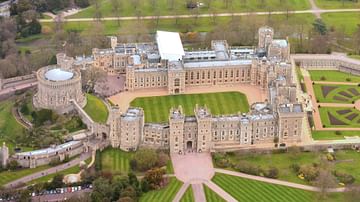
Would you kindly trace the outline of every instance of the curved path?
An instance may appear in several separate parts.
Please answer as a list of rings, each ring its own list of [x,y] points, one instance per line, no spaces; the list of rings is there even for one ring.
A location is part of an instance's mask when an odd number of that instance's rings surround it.
[[[87,152],[89,153],[83,153],[78,157],[74,159],[67,163],[52,167],[48,169],[37,172],[30,175],[25,176],[19,179],[13,181],[4,185],[6,187],[16,187],[24,184],[31,181],[45,176],[48,175],[70,168],[74,166],[79,165],[80,162],[85,160],[89,158],[91,156],[91,152]]]
[[[239,16],[262,15],[267,15],[271,14],[273,15],[296,14],[313,14],[316,16],[320,16],[321,13],[328,13],[351,12],[359,12],[360,9],[311,9],[307,10],[287,11],[281,11],[265,12],[267,11],[259,12],[249,12],[227,13],[220,13],[216,14],[216,17],[226,17]],[[110,21],[119,20],[123,21],[130,20],[147,20],[168,19],[191,18],[197,17],[198,18],[206,18],[215,16],[212,14],[201,14],[197,15],[191,14],[186,15],[177,15],[155,16],[143,16],[139,17],[135,16],[121,17],[105,17],[100,19],[103,21]],[[64,18],[62,22],[81,22],[96,21],[99,19],[91,18]],[[40,19],[39,22],[52,22],[56,19]]]

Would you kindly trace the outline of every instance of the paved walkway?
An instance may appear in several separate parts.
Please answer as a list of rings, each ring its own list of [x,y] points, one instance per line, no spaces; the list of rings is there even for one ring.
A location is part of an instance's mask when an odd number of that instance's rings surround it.
[[[267,92],[261,90],[258,86],[254,86],[246,84],[235,84],[233,85],[206,86],[186,87],[186,94],[212,93],[224,92],[228,92],[233,91],[240,92],[246,94],[250,106],[252,103],[265,101],[267,98]],[[155,89],[140,89],[133,91],[127,91],[121,92],[113,96],[109,97],[109,99],[112,103],[117,104],[122,112],[126,111],[130,105],[130,102],[136,98],[140,97],[159,96],[165,96],[169,95],[167,88],[159,88]]]
[[[121,17],[105,17],[100,19],[103,21],[110,21],[119,20],[123,21],[130,20],[149,20],[166,19],[193,18],[195,17],[200,18],[204,18],[213,17],[213,14],[197,14],[199,15],[191,14],[186,15],[177,15],[155,16],[145,16],[139,17],[135,16]],[[313,14],[316,16],[320,16],[321,13],[328,13],[351,12],[359,12],[360,9],[307,9],[309,10],[286,11],[276,11],[270,12],[273,15],[296,14]],[[269,15],[269,12],[263,11],[264,12],[249,12],[227,13],[220,13],[216,14],[216,17],[223,17],[242,16],[265,15]],[[80,22],[97,21],[97,19],[93,18],[66,18],[62,20],[65,22]],[[40,19],[39,22],[53,22],[55,19]]]
[[[81,157],[76,158],[71,161],[67,163],[63,164],[44,170],[28,175],[4,185],[6,187],[16,187],[20,185],[22,185],[35,179],[36,179],[55,173],[59,171],[61,171],[77,165],[79,165],[80,162],[85,160],[89,158],[91,155],[91,153],[89,152],[87,153],[83,153],[79,156]]]
[[[183,196],[190,184],[187,182],[186,184],[185,182],[177,193],[173,201],[174,202],[179,202]]]
[[[237,202],[237,200],[228,193],[221,188],[213,182],[211,181],[206,181],[208,182],[203,183],[207,186],[228,202]]]
[[[196,184],[192,184],[192,188],[194,196],[195,202],[205,202],[206,200],[205,194],[204,191],[203,185],[202,183],[198,183]]]
[[[348,82],[340,82],[324,81],[313,81],[317,84],[322,84],[337,85],[352,85],[356,86],[360,83]]]
[[[281,185],[294,188],[310,191],[320,191],[320,189],[316,187],[300,184],[274,179],[257,176],[245,174],[243,173],[232,171],[222,169],[218,169],[216,168],[215,170],[216,172],[234,176],[240,177],[248,179],[260,181],[273,184]],[[345,190],[345,188],[332,188],[334,189],[329,189],[328,192],[344,192]]]
[[[37,81],[34,82],[21,84],[13,87],[10,87],[3,89],[0,90],[0,96],[3,95],[4,95],[15,92],[16,90],[20,90],[30,88],[37,85]]]

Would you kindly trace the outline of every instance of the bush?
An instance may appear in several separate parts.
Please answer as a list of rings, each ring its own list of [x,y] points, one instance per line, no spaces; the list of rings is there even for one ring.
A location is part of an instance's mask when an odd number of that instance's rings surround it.
[[[326,77],[325,76],[321,76],[320,80],[324,81],[325,79],[326,81]]]
[[[276,179],[278,178],[279,170],[275,167],[270,167],[264,174],[265,177]]]
[[[348,185],[349,184],[353,184],[355,182],[355,178],[352,175],[336,171],[334,171],[333,175],[334,173],[334,175],[340,182]]]
[[[346,81],[349,82],[351,81],[351,78],[346,78]]]
[[[134,162],[131,164],[136,165],[133,169],[135,170],[142,171],[146,171],[150,169],[155,167],[158,163],[158,156],[155,150],[151,149],[139,149],[135,154],[132,159],[132,161],[136,161],[136,163]]]
[[[55,166],[61,164],[61,162],[59,158],[60,157],[57,157],[53,159],[49,162],[50,167],[51,166]]]
[[[341,131],[337,131],[336,130],[335,135],[342,135]]]
[[[310,181],[308,182],[313,181],[317,178],[317,177],[319,174],[319,172],[317,168],[313,166],[309,165],[304,165],[306,166],[301,166],[299,172],[299,173],[304,175],[305,180]]]
[[[290,169],[297,174],[299,173],[300,167],[298,164],[295,163],[290,165]]]
[[[220,159],[215,161],[216,166],[220,167],[221,168],[225,168],[230,167],[231,164],[230,163],[228,159],[224,158],[225,159]]]
[[[240,162],[236,164],[233,168],[237,171],[252,175],[256,175],[259,176],[263,174],[263,170],[260,167],[252,165],[246,162]]]
[[[8,163],[7,168],[10,170],[15,170],[19,168],[20,168],[20,167],[19,163],[15,160],[12,160]]]
[[[335,160],[335,156],[333,154],[329,153],[327,153],[326,156],[327,160],[330,161],[334,161]]]
[[[29,115],[30,111],[28,106],[26,105],[28,104],[23,104],[20,109],[20,112],[25,115]]]
[[[169,155],[163,152],[159,152],[158,155],[158,157],[157,166],[160,167],[166,166],[169,160],[170,160]]]

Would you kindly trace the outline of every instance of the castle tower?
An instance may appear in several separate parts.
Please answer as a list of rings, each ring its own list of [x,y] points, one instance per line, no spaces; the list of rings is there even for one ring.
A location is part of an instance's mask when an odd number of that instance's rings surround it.
[[[177,108],[173,108],[170,110],[169,121],[170,135],[169,133],[170,143],[170,153],[180,153],[180,154],[184,153],[184,128],[185,116],[183,113],[182,107],[180,106]]]
[[[130,108],[123,114],[121,114],[120,119],[119,127],[120,131],[120,140],[119,144],[121,149],[127,151],[132,151],[137,150],[143,138],[144,120],[144,113],[142,109],[140,108]]]
[[[196,106],[195,110],[195,114],[197,121],[197,129],[198,127],[197,136],[197,151],[200,152],[209,152],[211,148],[211,134],[212,134],[211,130],[212,120],[212,116],[209,110],[206,106],[204,107],[200,107]]]
[[[112,147],[116,148],[120,146],[120,119],[121,113],[118,107],[112,107],[109,113],[109,116],[108,123],[110,126],[110,140]]]
[[[180,61],[175,61],[177,62],[169,62],[168,73],[168,88],[169,94],[180,94],[185,92],[185,72]]]
[[[258,48],[259,48],[263,49],[267,51],[268,47],[272,42],[274,34],[273,28],[266,26],[259,28],[258,33]]]
[[[74,58],[66,56],[66,54],[64,53],[60,53],[56,54],[57,63],[61,69],[63,69],[67,70],[72,69],[74,61]]]
[[[115,48],[117,45],[117,37],[115,36],[111,36],[109,37],[110,39],[110,44],[112,49],[116,49]]]
[[[293,143],[300,142],[302,138],[302,124],[304,116],[305,115],[301,104],[280,104],[278,108],[279,121],[279,129],[278,131],[279,143],[285,142],[290,143],[288,142]]]
[[[9,150],[5,143],[6,142],[3,142],[3,146],[1,147],[0,148],[0,156],[1,164],[2,168],[5,168],[7,165],[9,157]]]

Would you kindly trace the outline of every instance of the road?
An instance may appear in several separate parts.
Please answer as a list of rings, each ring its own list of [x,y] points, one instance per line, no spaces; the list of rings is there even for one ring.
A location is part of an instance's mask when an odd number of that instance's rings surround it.
[[[10,87],[3,89],[0,90],[0,96],[15,92],[16,90],[20,90],[32,87],[37,85],[37,81],[33,81],[35,82],[20,84],[13,87]]]
[[[143,16],[139,17],[135,16],[121,17],[105,17],[100,19],[103,21],[110,21],[119,20],[123,21],[130,20],[140,20],[138,19],[145,20],[165,19],[188,18],[195,18],[193,17],[202,18],[213,17],[215,14],[197,14],[199,15],[192,14],[187,15],[177,15],[155,16]],[[328,13],[351,12],[359,12],[360,9],[318,9],[317,7],[308,10],[286,11],[276,11],[270,12],[272,15],[295,14],[313,14],[318,17],[322,13]],[[220,13],[216,14],[216,17],[225,17],[238,16],[261,15],[269,15],[269,12],[237,12],[239,13]],[[64,18],[63,21],[66,22],[79,22],[98,21],[94,18],[71,18],[73,19]],[[40,19],[39,22],[53,22],[55,19]]]
[[[11,182],[5,185],[5,187],[16,187],[23,184],[42,177],[48,175],[67,169],[74,166],[79,165],[80,162],[85,160],[91,157],[91,152],[87,152],[89,153],[83,153],[78,157],[74,159],[67,163],[63,164],[53,167],[49,168],[49,169],[37,172],[30,175],[25,176],[21,178]]]

